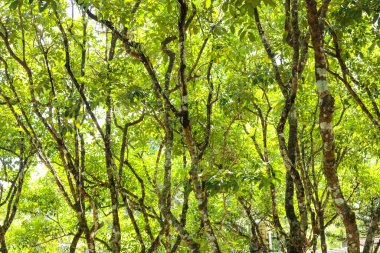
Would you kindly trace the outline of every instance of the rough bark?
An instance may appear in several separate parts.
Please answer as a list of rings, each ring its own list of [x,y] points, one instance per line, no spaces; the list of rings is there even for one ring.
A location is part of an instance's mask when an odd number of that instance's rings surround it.
[[[77,232],[74,236],[71,242],[70,247],[70,253],[74,253],[76,252],[76,248],[81,236],[83,232],[83,231],[80,227]]]
[[[329,90],[327,79],[327,65],[323,47],[324,29],[325,16],[327,15],[329,0],[324,1],[320,12],[317,11],[317,4],[315,0],[306,0],[307,12],[307,19],[308,19],[314,52],[315,66],[315,74],[318,91],[319,111],[320,109],[319,120],[320,133],[323,144],[323,170],[335,208],[343,220],[346,232],[348,243],[348,253],[357,253],[360,251],[359,238],[359,234],[356,222],[355,214],[345,200],[341,190],[336,166],[335,149],[333,125],[334,103],[334,98]]]
[[[327,247],[326,240],[325,227],[324,216],[324,212],[323,210],[319,210],[318,214],[319,222],[319,229],[320,241],[322,253],[327,253]]]
[[[180,224],[184,227],[186,226],[187,218],[187,214],[189,206],[189,198],[191,191],[190,180],[188,180],[184,182],[183,199],[184,199],[182,207],[180,222]],[[184,170],[187,168],[187,162],[186,149],[184,141],[182,136],[181,140],[182,146],[182,150],[183,162],[182,166]],[[175,242],[170,251],[170,253],[175,253],[177,250],[182,240],[181,236],[179,235],[178,235]]]
[[[105,153],[106,167],[109,185],[110,194],[112,207],[112,220],[113,227],[111,237],[111,245],[113,253],[119,253],[121,249],[121,232],[119,214],[119,203],[118,196],[117,183],[116,168],[113,162],[112,152],[111,147],[111,112],[112,108],[111,101],[111,94],[110,87],[107,87],[106,107],[107,107],[106,116],[106,122],[104,139]]]
[[[8,253],[8,250],[6,244],[5,238],[5,234],[2,230],[2,228],[0,228],[0,249],[1,253]]]
[[[374,240],[376,233],[378,230],[378,228],[380,220],[380,204],[379,204],[376,209],[372,216],[372,218],[369,226],[367,231],[367,235],[364,246],[363,251],[363,253],[371,253],[373,248]]]
[[[306,229],[307,227],[307,213],[304,192],[304,188],[299,174],[296,168],[296,146],[298,141],[297,134],[297,117],[296,112],[294,108],[292,108],[288,118],[289,126],[288,149],[288,155],[291,162],[291,172],[287,170],[286,181],[285,208],[288,220],[289,220],[290,232],[288,250],[288,252],[303,252],[304,250],[306,239],[305,234],[306,236],[305,226],[303,225],[306,221]],[[299,208],[299,212],[301,217],[301,222],[297,217],[295,213],[294,206],[294,184],[296,187],[298,204]]]

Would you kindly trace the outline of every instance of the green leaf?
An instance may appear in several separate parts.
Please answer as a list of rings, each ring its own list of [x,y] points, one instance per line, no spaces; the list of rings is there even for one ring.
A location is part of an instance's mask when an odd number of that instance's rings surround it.
[[[227,12],[228,8],[228,2],[226,2],[228,1],[224,2],[222,6],[222,10],[225,12]]]
[[[14,10],[18,7],[20,3],[19,4],[19,0],[16,0],[10,4],[9,8],[13,10]]]
[[[247,0],[246,4],[252,6],[254,8],[259,7],[261,3],[263,0]]]
[[[239,5],[240,7],[243,2],[243,0],[236,0],[236,1],[235,5],[239,7]]]
[[[236,9],[232,6],[233,7],[229,8],[229,10],[231,14],[233,17],[237,16]]]
[[[239,39],[242,40],[243,40],[247,32],[248,31],[244,31],[240,34]]]
[[[276,4],[274,0],[263,0],[263,2],[267,5],[274,7],[276,6]]]
[[[51,5],[53,9],[53,10],[57,10],[57,4],[54,0],[53,2],[52,0]]]
[[[231,34],[234,34],[235,32],[235,27],[236,26],[232,25],[230,27]]]
[[[249,32],[248,35],[249,40],[252,42],[256,41],[255,40],[255,37],[253,33],[251,32]]]
[[[248,14],[250,17],[254,17],[254,10],[255,6],[251,3],[247,3],[245,6],[246,10],[247,10]]]
[[[211,0],[205,0],[205,8],[207,9],[211,7],[211,2],[212,4]]]

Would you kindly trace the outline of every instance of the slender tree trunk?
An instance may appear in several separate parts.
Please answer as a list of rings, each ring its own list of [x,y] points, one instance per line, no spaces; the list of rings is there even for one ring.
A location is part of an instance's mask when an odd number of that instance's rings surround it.
[[[180,220],[180,224],[184,227],[186,226],[188,207],[189,209],[189,198],[191,191],[190,180],[184,182],[184,191],[183,189],[184,198],[183,196],[184,201],[182,207],[181,217]],[[182,240],[181,235],[178,235],[176,240],[170,252],[171,253],[175,253],[177,250]],[[183,163],[183,169],[186,169],[187,165],[186,150],[182,137],[182,141]]]
[[[345,227],[348,244],[348,253],[360,253],[359,233],[356,222],[355,214],[347,203],[341,191],[339,180],[337,172],[335,154],[335,147],[333,127],[334,99],[329,90],[327,79],[327,65],[323,47],[324,33],[324,19],[328,11],[329,0],[324,1],[320,11],[317,10],[317,4],[315,0],[306,0],[307,12],[307,17],[310,28],[311,37],[314,50],[316,85],[317,83],[320,114],[319,117],[320,133],[323,144],[323,170],[333,202],[337,211],[342,218]]]
[[[296,156],[297,134],[297,118],[295,109],[293,105],[288,118],[289,126],[288,151],[288,156],[291,162],[291,172],[289,171],[287,172],[286,181],[286,194],[285,207],[288,220],[290,228],[290,235],[288,249],[288,253],[298,253],[303,252],[306,240],[305,234],[302,226],[295,213],[294,204],[294,185],[297,189],[297,197],[301,219],[305,221],[305,214],[307,223],[307,216],[304,192],[304,190],[299,173],[298,172],[295,167],[296,163]]]
[[[207,237],[210,242],[211,252],[217,253],[221,252],[210,221],[207,211],[207,202],[202,190],[201,182],[198,175],[200,162],[205,148],[206,148],[209,140],[205,141],[205,145],[203,149],[200,150],[192,135],[189,113],[187,82],[185,73],[186,67],[185,54],[186,22],[186,18],[188,11],[187,0],[178,0],[180,7],[180,13],[178,21],[178,26],[179,34],[178,38],[180,47],[179,52],[180,61],[178,73],[180,87],[182,88],[181,108],[182,118],[182,125],[186,142],[191,158],[191,165],[190,174],[195,196],[197,200],[198,211],[204,226]],[[212,112],[208,112],[209,116]],[[211,110],[211,107],[207,108]]]
[[[161,207],[164,212],[164,221],[163,228],[165,231],[165,236],[166,240],[164,244],[166,252],[170,252],[171,249],[170,244],[170,226],[169,222],[170,218],[170,214],[169,214],[171,207],[171,179],[172,157],[172,150],[174,142],[173,139],[174,138],[173,133],[173,129],[170,121],[171,121],[170,113],[169,112],[170,108],[166,105],[164,116],[164,120],[166,136],[165,147],[165,153],[164,176],[164,186],[161,195],[160,203]],[[165,93],[168,94],[168,90],[165,90]]]
[[[211,247],[211,252],[215,252],[217,253],[221,252],[216,238],[213,230],[211,224],[207,211],[207,204],[206,200],[203,195],[201,183],[198,176],[199,166],[199,159],[195,158],[192,158],[192,163],[190,173],[192,180],[194,191],[198,204],[198,210],[205,229],[206,234],[208,238],[211,243],[210,245]]]
[[[84,200],[82,195],[79,195],[79,200],[77,204],[76,203],[77,207],[76,211],[77,213],[77,217],[79,221],[79,226],[78,231],[73,240],[70,249],[71,251],[71,247],[76,247],[76,244],[80,238],[81,234],[79,232],[83,231],[86,241],[89,253],[96,253],[96,249],[95,245],[94,236],[91,232],[88,226],[86,217],[85,212],[85,207]],[[74,240],[77,240],[76,243]],[[72,244],[75,243],[75,245]]]
[[[380,247],[380,240],[379,240],[375,248],[373,253],[377,253]]]
[[[290,253],[299,253],[303,251],[302,249],[302,245],[299,245],[301,240],[300,235],[300,223],[295,213],[294,204],[294,185],[292,177],[288,171],[286,174],[286,181],[285,204],[285,208],[286,214],[290,228],[289,236],[287,246],[287,252]]]
[[[311,211],[310,213],[311,217],[312,229],[313,233],[312,244],[312,252],[315,253],[317,249],[318,237],[319,230],[317,220],[316,222],[315,212]]]
[[[379,204],[376,209],[372,216],[372,219],[369,227],[367,231],[367,235],[363,251],[363,253],[371,253],[373,248],[374,240],[375,235],[378,229],[378,225],[380,220],[380,204]]]
[[[70,253],[75,253],[76,251],[77,244],[83,232],[83,231],[80,227],[77,232],[74,236],[70,246]]]
[[[111,103],[110,90],[106,100],[107,107],[106,118],[106,128],[104,141],[105,147],[105,155],[107,172],[109,185],[110,194],[112,207],[112,214],[113,222],[112,220],[113,227],[111,237],[111,244],[113,253],[119,253],[121,249],[121,233],[119,217],[119,205],[117,185],[118,183],[115,176],[116,174],[111,151]]]
[[[86,233],[86,239],[89,252],[90,253],[96,253],[95,242],[94,238],[89,234]]]
[[[238,197],[240,198],[238,199],[246,214],[248,218],[250,223],[251,234],[252,238],[251,236],[252,245],[257,245],[259,253],[267,253],[268,251],[268,249],[261,235],[259,230],[258,225],[252,215],[251,209],[251,205],[249,203],[248,206],[242,197]]]
[[[300,58],[299,52],[300,40],[300,32],[298,24],[298,0],[288,1],[285,2],[286,20],[285,29],[288,33],[288,38],[293,48],[292,70],[291,85],[288,87],[283,81],[277,64],[275,59],[275,55],[270,46],[261,24],[257,8],[254,9],[254,15],[258,31],[267,54],[272,63],[275,74],[276,80],[286,100],[286,104],[283,111],[277,130],[280,146],[280,151],[287,169],[285,207],[290,228],[290,234],[287,239],[288,241],[288,252],[303,252],[306,241],[305,232],[307,228],[307,207],[305,201],[305,193],[301,178],[296,168],[296,155],[297,133],[297,118],[294,103],[296,97],[298,82],[298,76],[302,71],[302,64],[299,62]],[[290,133],[288,141],[288,149],[286,143],[284,135],[284,129],[287,118],[289,118]],[[298,219],[294,207],[294,186],[296,186],[297,194],[297,198],[301,222]],[[272,194],[272,201],[275,199]]]
[[[325,211],[322,210],[318,211],[319,226],[320,238],[320,240],[322,253],[327,253],[327,247],[326,240],[325,229],[324,216],[324,212]]]
[[[8,252],[5,239],[5,232],[1,231],[0,231],[0,249],[1,253],[6,253]],[[2,228],[0,228],[0,230],[2,230]]]

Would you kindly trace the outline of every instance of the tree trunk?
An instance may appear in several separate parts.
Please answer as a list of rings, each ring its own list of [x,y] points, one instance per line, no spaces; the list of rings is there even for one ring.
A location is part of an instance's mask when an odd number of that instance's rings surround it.
[[[170,120],[171,122],[170,113],[169,115],[170,108],[166,102],[166,106],[164,115],[165,133],[166,131],[165,144],[165,153],[164,176],[164,186],[161,195],[160,199],[162,207],[161,207],[164,212],[164,222],[163,227],[165,231],[165,236],[166,240],[164,244],[167,253],[171,251],[170,242],[170,229],[169,220],[170,218],[169,211],[171,208],[171,175],[172,159],[173,137],[173,130]],[[168,92],[165,88],[165,93],[168,94]]]
[[[242,197],[239,197],[239,201],[245,212],[248,218],[250,223],[251,235],[251,239],[252,245],[256,245],[257,247],[258,252],[263,253],[267,253],[268,249],[260,233],[258,225],[252,215],[251,210],[251,205],[247,205]]]
[[[379,240],[373,252],[373,253],[377,253],[380,247],[380,240]]]
[[[315,214],[312,210],[310,213],[311,214],[312,228],[313,233],[312,244],[312,252],[315,253],[317,249],[317,243],[319,230],[318,227],[318,222],[316,220]]]
[[[95,242],[94,238],[91,238],[93,237],[87,234],[86,235],[86,239],[89,252],[90,253],[96,253]]]
[[[119,253],[121,249],[121,233],[119,217],[119,205],[117,185],[118,183],[115,176],[116,174],[114,165],[113,160],[111,148],[111,99],[110,92],[107,96],[106,101],[107,108],[106,115],[106,128],[104,141],[105,149],[105,155],[107,172],[109,187],[112,206],[112,219],[113,217],[112,225],[113,225],[111,237],[111,244],[113,253]]]
[[[0,249],[1,253],[6,253],[8,252],[5,240],[5,233],[1,232],[0,232]],[[3,229],[1,228],[0,228],[1,230]]]
[[[299,233],[300,229],[300,223],[295,213],[294,206],[294,185],[293,180],[289,172],[287,172],[286,175],[286,181],[285,204],[285,208],[286,214],[290,228],[289,236],[287,246],[287,252],[290,253],[298,253],[303,252],[302,247],[303,246],[300,247],[299,243],[301,238]]]
[[[325,232],[324,214],[324,211],[322,210],[318,212],[319,225],[320,229],[319,228],[320,236],[320,240],[322,253],[327,253],[326,237]]]
[[[90,229],[89,229],[84,211],[85,209],[84,202],[83,198],[78,205],[81,205],[80,209],[77,212],[79,223],[78,234],[76,234],[73,240],[71,246],[73,247],[77,245],[75,244],[74,246],[73,243],[77,243],[74,240],[78,240],[81,238],[77,237],[80,231],[83,231],[86,241],[88,247],[89,253],[96,253],[96,250],[94,237],[95,235],[91,233]]]
[[[302,220],[305,220],[305,215],[307,220],[306,205],[305,201],[304,190],[299,173],[298,172],[295,167],[296,163],[296,156],[297,134],[297,117],[295,109],[293,105],[288,118],[289,126],[288,149],[288,156],[291,162],[291,167],[290,171],[287,171],[286,178],[286,191],[285,208],[290,228],[289,243],[287,249],[289,253],[300,253],[304,251],[305,244],[306,240],[305,234],[302,226],[295,213],[294,204],[294,185],[297,189],[297,197],[300,215]]]
[[[307,10],[307,17],[310,28],[311,37],[314,50],[316,85],[317,83],[320,114],[319,117],[320,133],[323,144],[323,170],[332,198],[335,207],[342,218],[345,227],[348,244],[348,253],[360,253],[359,233],[356,222],[355,214],[347,203],[341,191],[336,165],[334,136],[333,127],[334,98],[329,91],[327,79],[327,66],[323,47],[324,31],[324,19],[327,13],[329,0],[325,1],[319,13],[317,9],[317,4],[315,0],[306,0]]]
[[[198,176],[199,166],[199,162],[200,162],[196,157],[192,157],[192,163],[190,173],[192,181],[195,196],[196,196],[199,214],[204,226],[206,234],[210,242],[211,250],[211,252],[215,252],[217,253],[221,252],[216,238],[213,230],[211,224],[207,211],[207,203],[205,197],[203,195],[201,183]]]
[[[70,253],[75,253],[76,251],[77,244],[83,232],[84,231],[80,228],[79,228],[77,233],[75,234],[70,246]]]
[[[369,227],[367,231],[367,235],[363,251],[363,253],[371,253],[373,248],[375,233],[376,233],[378,229],[378,225],[380,220],[380,204],[379,204],[376,209],[373,215],[372,214],[372,219]]]

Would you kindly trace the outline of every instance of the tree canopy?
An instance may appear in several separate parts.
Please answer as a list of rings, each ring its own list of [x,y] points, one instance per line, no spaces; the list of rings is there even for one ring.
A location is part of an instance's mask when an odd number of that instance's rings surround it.
[[[380,2],[376,0],[179,0],[175,1],[131,0],[0,0],[0,9],[0,248],[1,252],[237,252],[284,252],[293,253],[322,251],[346,245],[349,253],[376,252],[380,246],[376,239],[380,217],[380,144],[380,30]]]

